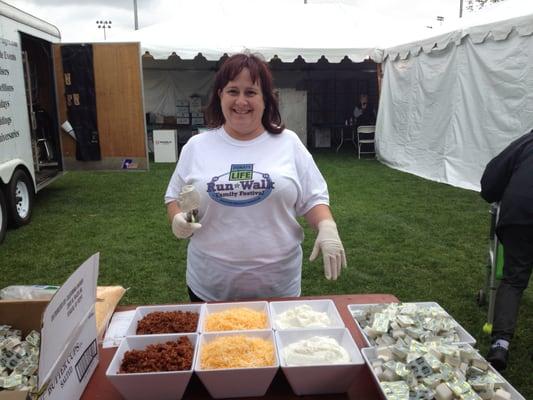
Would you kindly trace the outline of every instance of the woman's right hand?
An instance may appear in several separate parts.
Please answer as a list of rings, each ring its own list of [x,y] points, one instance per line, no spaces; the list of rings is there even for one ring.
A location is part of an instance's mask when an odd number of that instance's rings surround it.
[[[201,228],[202,224],[191,222],[187,222],[186,218],[186,214],[182,212],[178,212],[173,218],[172,223],[172,231],[175,236],[179,239],[185,239],[190,237],[197,229]]]

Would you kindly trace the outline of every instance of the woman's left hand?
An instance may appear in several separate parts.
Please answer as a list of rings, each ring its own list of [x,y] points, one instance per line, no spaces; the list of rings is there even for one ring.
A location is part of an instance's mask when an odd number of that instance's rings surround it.
[[[324,264],[324,271],[326,279],[336,280],[340,275],[342,268],[347,266],[345,251],[339,236],[336,224],[332,219],[326,219],[318,222],[318,234],[310,257],[310,261],[314,261],[317,257],[320,251],[322,251]]]

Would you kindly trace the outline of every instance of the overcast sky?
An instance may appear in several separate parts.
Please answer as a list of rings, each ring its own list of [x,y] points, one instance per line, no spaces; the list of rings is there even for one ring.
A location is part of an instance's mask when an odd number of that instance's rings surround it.
[[[10,4],[18,8],[57,26],[61,33],[63,42],[87,42],[102,41],[104,37],[103,29],[98,29],[96,20],[112,20],[111,29],[106,30],[107,40],[113,41],[113,35],[118,36],[121,31],[132,30],[134,25],[133,0],[4,0]],[[415,18],[423,26],[432,25],[436,26],[443,23],[436,21],[437,16],[445,17],[445,22],[458,18],[460,0],[307,0],[307,4],[326,2],[338,2],[360,6],[362,10],[371,9],[381,14],[392,15],[398,18]],[[163,20],[174,19],[178,24],[181,18],[197,18],[201,27],[202,16],[179,16],[179,1],[211,2],[216,0],[137,0],[139,24],[141,28]],[[252,17],[254,4],[268,2],[269,7],[279,7],[281,2],[304,2],[304,0],[248,0],[252,21],[258,21],[257,17]],[[246,29],[253,29],[252,25],[246,24]]]

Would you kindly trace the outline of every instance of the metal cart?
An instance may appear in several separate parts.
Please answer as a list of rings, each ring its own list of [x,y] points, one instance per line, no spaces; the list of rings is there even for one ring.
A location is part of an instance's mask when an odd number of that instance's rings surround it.
[[[498,222],[500,209],[499,203],[492,203],[490,209],[491,218],[489,240],[489,251],[486,268],[487,272],[486,277],[485,287],[479,290],[477,297],[477,301],[478,305],[482,306],[488,303],[488,310],[487,321],[482,328],[484,333],[491,334],[493,325],[495,301],[496,292],[503,274],[503,247],[496,234],[496,227]]]

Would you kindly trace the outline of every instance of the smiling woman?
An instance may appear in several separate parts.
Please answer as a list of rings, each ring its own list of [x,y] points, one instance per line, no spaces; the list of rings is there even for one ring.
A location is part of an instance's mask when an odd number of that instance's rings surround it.
[[[249,69],[245,68],[219,92],[221,106],[225,121],[224,127],[227,133],[232,137],[239,140],[251,140],[263,133],[265,129],[261,121],[265,107],[261,87],[257,82],[252,82]]]
[[[217,73],[206,114],[208,123],[212,130],[193,136],[183,148],[176,168],[165,195],[165,202],[174,235],[179,239],[189,239],[186,278],[191,301],[220,301],[274,297],[300,296],[301,289],[302,248],[303,230],[298,221],[298,216],[304,216],[308,223],[319,232],[310,259],[314,260],[322,252],[326,279],[337,279],[346,261],[344,250],[329,208],[329,197],[326,183],[310,154],[295,133],[284,128],[274,92],[271,73],[266,63],[254,55],[236,54],[226,60]],[[198,194],[198,221],[188,223],[182,192],[186,185],[194,187]]]
[[[207,120],[211,128],[216,128],[224,125],[230,135],[242,135],[246,136],[252,132],[255,133],[248,140],[261,134],[265,129],[274,134],[280,133],[284,130],[276,98],[274,92],[272,75],[266,63],[253,55],[237,54],[226,61],[216,76],[211,98],[206,111]],[[247,118],[235,118],[237,113],[246,115]],[[233,122],[239,125],[233,126]]]

